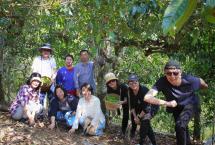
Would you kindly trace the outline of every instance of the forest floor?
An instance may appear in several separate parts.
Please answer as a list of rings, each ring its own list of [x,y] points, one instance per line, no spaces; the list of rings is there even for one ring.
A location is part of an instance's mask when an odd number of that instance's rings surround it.
[[[47,127],[48,125],[47,123],[42,127],[38,125],[34,127],[29,127],[27,124],[16,121],[14,121],[11,119],[9,114],[7,113],[0,112],[0,144],[3,145],[12,145],[16,144],[25,145],[130,145],[134,144],[129,141],[129,139],[121,137],[119,131],[120,131],[120,127],[115,125],[111,125],[105,130],[105,134],[104,135],[100,137],[92,136],[85,136],[79,131],[73,135],[69,135],[68,133],[68,129],[63,128],[59,127],[53,130],[49,130]],[[174,136],[158,134],[156,132],[156,140],[158,145],[175,145],[175,140]],[[138,139],[138,135],[136,135],[137,137]]]

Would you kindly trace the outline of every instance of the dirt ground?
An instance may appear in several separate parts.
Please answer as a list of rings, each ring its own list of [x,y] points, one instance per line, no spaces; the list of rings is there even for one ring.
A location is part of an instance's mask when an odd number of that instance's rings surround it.
[[[111,125],[105,130],[105,134],[104,135],[100,137],[92,136],[84,136],[81,131],[79,131],[72,135],[67,134],[68,130],[64,128],[60,127],[59,127],[51,131],[47,127],[48,124],[46,122],[44,127],[42,127],[38,125],[35,127],[30,127],[26,124],[20,122],[14,121],[10,119],[10,115],[7,113],[0,112],[0,144],[3,145],[130,145],[135,144],[130,142],[128,138],[122,138],[119,133],[120,130],[120,126],[112,125]],[[156,134],[156,138],[157,142],[158,145],[175,145],[175,138],[171,136],[166,135]],[[137,137],[138,139],[138,135],[136,135]]]

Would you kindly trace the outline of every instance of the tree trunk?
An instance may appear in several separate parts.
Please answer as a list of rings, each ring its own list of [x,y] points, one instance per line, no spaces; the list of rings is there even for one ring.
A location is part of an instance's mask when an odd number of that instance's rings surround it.
[[[3,52],[4,44],[4,40],[0,35],[0,110],[3,111],[8,111],[8,106],[5,102],[4,92],[3,85]]]
[[[2,82],[3,80],[2,81],[3,77],[3,54],[4,40],[1,36],[0,38],[0,102],[5,101],[4,96],[4,94]]]

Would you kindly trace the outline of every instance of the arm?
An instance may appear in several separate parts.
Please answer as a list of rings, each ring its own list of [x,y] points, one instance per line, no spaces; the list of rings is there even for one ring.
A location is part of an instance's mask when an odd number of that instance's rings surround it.
[[[95,109],[95,114],[93,120],[92,118],[91,126],[92,124],[95,128],[97,124],[98,126],[98,123],[100,119],[102,114],[100,100],[98,98],[95,100],[94,111]]]
[[[62,77],[60,72],[60,68],[57,72],[56,80],[56,84],[61,85],[62,85],[62,80],[61,82],[62,78],[61,80]]]
[[[51,77],[53,83],[55,79],[57,74],[57,68],[55,59],[53,57],[52,62],[52,76]]]
[[[203,89],[207,89],[208,88],[208,84],[201,78],[200,79],[200,88]]]
[[[51,124],[47,127],[52,130],[55,126],[55,116],[51,116]]]
[[[131,109],[131,112],[135,119],[137,117],[135,109],[133,109],[135,108]]]
[[[149,104],[161,105],[169,107],[176,107],[177,105],[176,101],[175,100],[168,102],[164,100],[159,99],[154,97],[155,96],[159,93],[158,92],[154,87],[152,90],[151,88],[145,96],[144,99],[145,102],[151,103]]]
[[[76,91],[77,96],[80,96],[80,89],[78,88],[80,88],[78,79],[79,77],[78,69],[78,65],[76,65],[74,69],[74,77],[73,77],[75,85]]]

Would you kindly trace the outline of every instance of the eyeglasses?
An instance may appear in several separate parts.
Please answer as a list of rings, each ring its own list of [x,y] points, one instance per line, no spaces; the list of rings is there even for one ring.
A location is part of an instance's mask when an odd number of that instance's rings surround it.
[[[171,75],[178,76],[179,74],[179,72],[166,72],[165,74],[169,76],[173,76]]]

